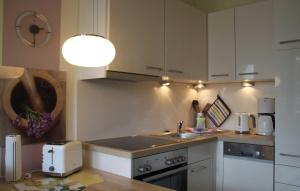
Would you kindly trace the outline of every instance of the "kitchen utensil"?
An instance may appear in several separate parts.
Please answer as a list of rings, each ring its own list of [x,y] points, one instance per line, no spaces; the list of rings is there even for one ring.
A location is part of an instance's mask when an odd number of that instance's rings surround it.
[[[81,142],[77,141],[56,141],[54,142],[48,143],[43,146],[43,158],[42,169],[43,173],[47,174],[47,175],[63,177],[71,174],[81,169],[82,167],[82,146]]]
[[[200,108],[199,103],[197,100],[193,100],[192,102],[192,106],[193,108],[196,113],[200,113],[201,112]]]
[[[238,124],[237,124],[235,132],[241,134],[246,134],[250,133],[250,129],[252,125],[252,128],[256,128],[256,120],[254,115],[247,113],[237,113]],[[251,122],[252,119],[252,124]]]

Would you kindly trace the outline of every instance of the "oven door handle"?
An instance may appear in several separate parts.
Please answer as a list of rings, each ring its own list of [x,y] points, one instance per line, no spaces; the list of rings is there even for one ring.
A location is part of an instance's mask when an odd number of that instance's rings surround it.
[[[179,172],[187,170],[187,166],[183,166],[183,167],[178,168],[168,171],[165,172],[160,174],[155,175],[142,179],[142,181],[147,182],[148,182],[158,179],[174,174]]]

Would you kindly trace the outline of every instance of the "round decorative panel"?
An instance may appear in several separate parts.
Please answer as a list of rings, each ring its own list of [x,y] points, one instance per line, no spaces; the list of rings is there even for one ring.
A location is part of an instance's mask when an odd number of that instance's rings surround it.
[[[32,47],[40,47],[45,45],[49,40],[51,36],[52,32],[51,27],[49,23],[47,18],[43,15],[34,11],[25,11],[18,16],[16,20],[15,28],[18,38],[26,45]]]

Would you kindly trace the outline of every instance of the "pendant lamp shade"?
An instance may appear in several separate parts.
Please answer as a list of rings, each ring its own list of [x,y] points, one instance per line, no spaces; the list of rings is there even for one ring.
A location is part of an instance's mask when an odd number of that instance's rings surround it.
[[[90,34],[80,34],[82,35],[77,35],[70,38],[65,41],[62,48],[62,54],[66,61],[73,65],[85,67],[96,67],[105,66],[109,64],[113,61],[116,52],[113,44],[108,40],[98,35]]]

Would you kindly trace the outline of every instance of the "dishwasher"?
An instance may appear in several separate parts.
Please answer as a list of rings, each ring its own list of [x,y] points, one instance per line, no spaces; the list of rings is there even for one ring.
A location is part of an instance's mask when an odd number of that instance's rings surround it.
[[[270,146],[250,144],[240,143],[224,142],[224,158],[223,191],[273,191],[274,185],[274,147]]]

